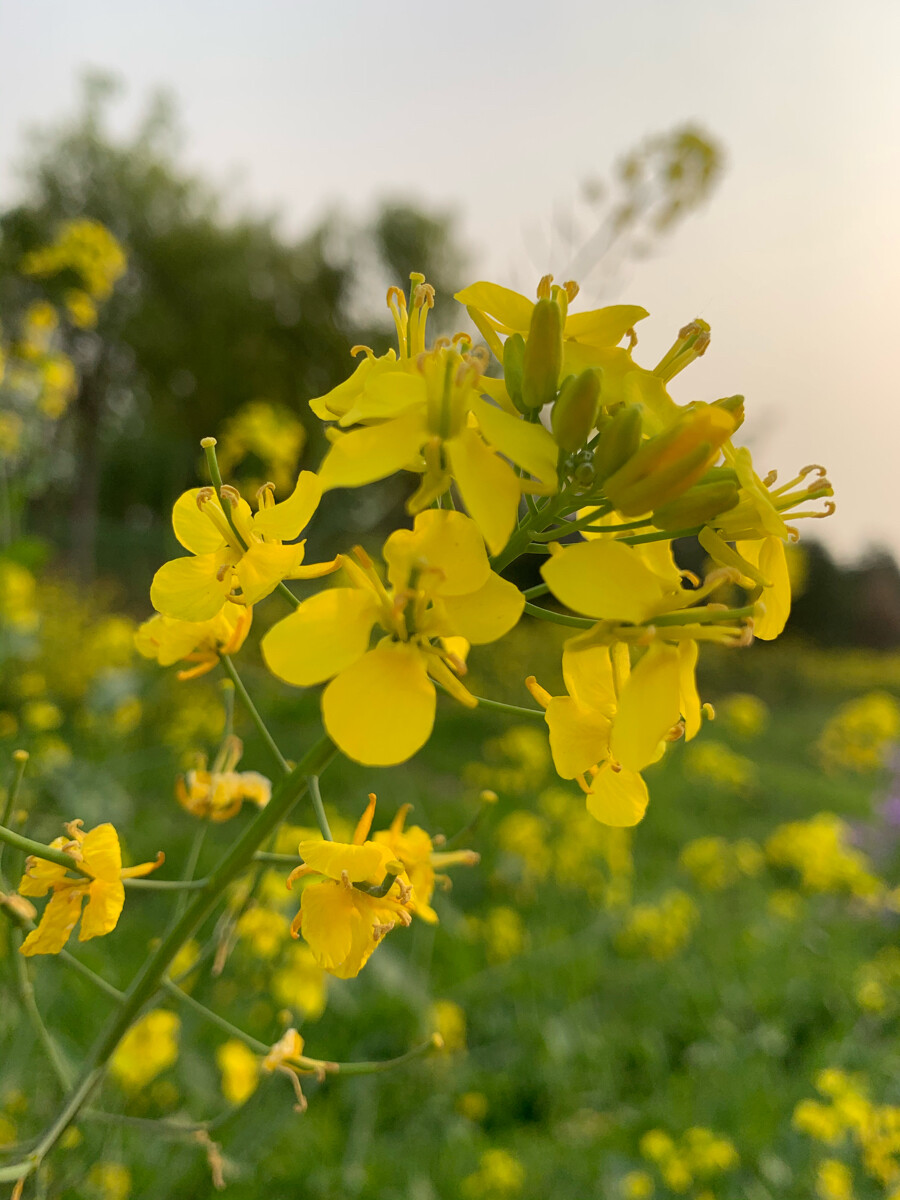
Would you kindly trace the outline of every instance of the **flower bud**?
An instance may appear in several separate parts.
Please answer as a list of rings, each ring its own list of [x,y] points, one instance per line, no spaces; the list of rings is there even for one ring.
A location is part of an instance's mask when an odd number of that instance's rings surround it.
[[[657,528],[667,530],[687,528],[702,524],[735,507],[739,500],[739,490],[736,483],[724,480],[709,482],[702,481],[689,489],[681,496],[658,507],[653,513],[652,521]]]
[[[701,478],[718,456],[721,445],[731,436],[737,424],[734,412],[721,403],[712,404],[696,403],[667,429],[647,441],[605,484],[606,496],[623,515],[634,516],[657,509],[680,496]]]
[[[642,411],[640,405],[631,405],[620,409],[616,414],[603,424],[594,457],[595,476],[598,483],[602,484],[622,467],[639,450],[641,438]]]
[[[542,298],[536,302],[532,314],[528,338],[525,344],[522,387],[522,398],[525,408],[531,410],[540,408],[556,398],[563,353],[563,316],[559,305],[554,299]]]
[[[503,360],[504,376],[507,392],[517,409],[522,412],[526,411],[522,397],[522,389],[525,343],[523,336],[519,333],[512,333],[506,340],[503,347]]]
[[[595,425],[599,406],[600,380],[598,372],[592,369],[587,369],[579,375],[566,380],[553,407],[551,421],[552,432],[557,445],[566,453],[574,453],[584,445]]]

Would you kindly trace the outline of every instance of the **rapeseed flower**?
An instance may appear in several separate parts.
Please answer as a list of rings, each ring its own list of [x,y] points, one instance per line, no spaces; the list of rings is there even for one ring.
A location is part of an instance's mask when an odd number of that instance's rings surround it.
[[[410,905],[412,913],[429,923],[437,923],[438,917],[431,904],[436,882],[449,886],[449,876],[436,874],[436,869],[457,865],[476,865],[480,860],[480,854],[470,850],[444,851],[435,852],[433,840],[420,826],[405,827],[405,821],[411,806],[407,804],[399,809],[389,829],[375,832],[373,841],[390,849],[394,858],[402,864],[413,889]]]
[[[291,926],[292,936],[298,937],[301,930],[318,964],[337,978],[352,978],[358,974],[382,940],[399,923],[407,927],[411,922],[413,889],[401,864],[395,859],[390,846],[367,840],[375,810],[375,796],[371,794],[369,804],[358,825],[351,843],[307,840],[300,843],[298,851],[304,862],[289,875],[288,888],[298,879],[304,879],[300,909]]]
[[[223,1095],[230,1104],[242,1105],[252,1096],[258,1087],[260,1066],[260,1059],[240,1039],[230,1039],[217,1048],[216,1061],[222,1076],[221,1085]]]
[[[147,1013],[132,1025],[120,1042],[110,1059],[110,1072],[127,1092],[136,1094],[178,1059],[178,1039],[181,1023],[177,1014],[163,1009],[154,1009]]]
[[[253,771],[236,771],[243,749],[240,739],[232,737],[226,739],[210,770],[208,770],[205,756],[200,756],[198,765],[176,780],[175,792],[178,802],[194,816],[218,823],[228,820],[237,815],[245,801],[253,802],[260,808],[266,807],[271,797],[271,782],[265,776]]]
[[[197,622],[156,614],[141,625],[134,635],[134,645],[142,656],[156,660],[163,668],[183,660],[197,665],[178,671],[178,679],[182,681],[198,677],[214,669],[223,655],[234,655],[244,643],[252,622],[252,606],[228,602],[211,619]]]
[[[322,717],[329,736],[348,757],[368,765],[389,765],[407,760],[427,741],[433,727],[436,705],[435,680],[463,704],[473,708],[477,702],[459,681],[468,644],[491,643],[516,625],[525,601],[516,587],[492,572],[477,525],[462,513],[431,509],[416,516],[413,530],[397,530],[386,540],[383,553],[387,566],[387,586],[364,551],[356,549],[357,562],[345,559],[344,568],[353,586],[328,589],[307,600],[265,634],[261,648],[268,668],[279,678],[297,686],[309,686],[331,680],[322,696]],[[377,624],[386,634],[370,649],[371,632]]]
[[[227,518],[213,487],[194,488],[180,495],[173,508],[173,526],[176,538],[194,557],[183,557],[166,562],[155,574],[149,595],[155,609],[163,615],[188,622],[207,622],[217,616],[229,600],[251,606],[271,593],[285,579],[316,579],[337,569],[340,558],[327,563],[303,564],[305,541],[294,542],[314,515],[321,495],[321,484],[313,472],[301,472],[291,497],[275,504],[272,485],[265,485],[258,493],[259,508],[256,514],[234,488],[222,487],[222,496],[230,511]]]
[[[123,869],[118,835],[110,823],[101,824],[85,834],[81,829],[82,822],[77,820],[66,824],[68,837],[58,837],[49,845],[75,858],[84,875],[71,876],[65,866],[32,856],[27,859],[25,871],[18,889],[20,896],[40,897],[53,892],[37,928],[29,933],[20,948],[23,955],[56,954],[64,947],[76,924],[81,919],[79,940],[84,941],[107,934],[116,926],[124,904],[124,879],[145,876],[162,864],[164,857],[161,852],[156,861]]]
[[[325,1009],[327,1000],[327,974],[316,960],[311,949],[304,943],[298,942],[288,946],[284,962],[272,976],[272,993],[278,1003],[298,1013],[308,1020],[314,1020],[321,1016]]]

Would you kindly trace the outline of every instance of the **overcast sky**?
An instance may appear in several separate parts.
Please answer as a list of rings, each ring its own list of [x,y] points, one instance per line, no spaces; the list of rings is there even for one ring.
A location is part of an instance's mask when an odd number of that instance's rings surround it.
[[[701,315],[713,325],[712,349],[679,382],[680,401],[744,392],[749,415],[745,431],[763,472],[818,461],[827,465],[837,491],[838,513],[813,530],[845,557],[881,542],[900,554],[900,528],[892,490],[900,474],[900,423],[895,364],[900,296],[900,71],[900,4],[895,0],[632,0],[627,4],[569,0],[534,6],[502,0],[395,6],[344,0],[315,5],[302,0],[154,0],[153,5],[90,0],[0,0],[0,204],[15,197],[14,163],[27,127],[59,119],[73,108],[79,73],[87,66],[115,71],[127,81],[132,112],[158,84],[175,92],[186,136],[185,159],[220,181],[236,179],[242,199],[283,213],[286,227],[297,231],[333,204],[362,215],[378,195],[403,196],[455,211],[471,255],[471,274],[517,285],[567,265],[539,247],[553,213],[569,208],[583,180],[606,173],[617,156],[648,134],[696,119],[728,150],[728,173],[710,203],[685,223],[654,257],[634,268],[612,296],[650,308],[636,357],[650,366],[686,319]]]

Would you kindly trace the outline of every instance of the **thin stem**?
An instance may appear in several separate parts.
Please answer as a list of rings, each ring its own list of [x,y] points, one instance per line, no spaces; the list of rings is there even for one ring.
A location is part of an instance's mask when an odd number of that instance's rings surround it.
[[[105,994],[112,1000],[119,1003],[123,1001],[126,994],[120,990],[96,973],[68,951],[64,949],[56,956],[61,960]]]
[[[248,549],[247,544],[234,523],[231,506],[222,495],[223,482],[217,460],[215,448],[216,444],[216,438],[208,437],[201,440],[201,445],[204,451],[211,481],[215,489],[219,504],[237,541],[238,545],[244,550]]]
[[[335,748],[327,737],[322,737],[275,790],[270,801],[232,846],[208,880],[205,888],[196,894],[180,919],[146,961],[130,985],[119,1010],[113,1014],[88,1053],[82,1076],[30,1156],[21,1162],[3,1169],[0,1179],[18,1180],[35,1170],[90,1098],[103,1077],[107,1061],[139,1013],[160,986],[167,970],[181,947],[211,913],[227,888],[252,863],[254,853],[284,819],[308,789],[308,776],[321,773],[334,756]]]
[[[209,880],[205,879],[162,880],[137,878],[127,878],[122,881],[126,889],[151,890],[170,890],[185,891],[203,889]]]
[[[525,590],[522,593],[526,600],[531,600],[539,597],[543,595],[548,594],[550,590],[547,584],[542,583]]]
[[[479,706],[513,715],[535,717],[544,719],[544,711],[505,703],[478,696],[473,696]],[[433,680],[436,687],[447,695],[451,694],[440,682]]]
[[[433,1034],[428,1041],[419,1045],[402,1055],[392,1059],[376,1062],[336,1063],[331,1065],[343,1076],[355,1076],[370,1075],[389,1071],[430,1053],[443,1047],[443,1041],[438,1034]]]
[[[13,752],[13,777],[9,786],[0,816],[0,826],[7,826],[11,819],[18,794],[28,762],[29,756],[27,751],[19,749]],[[0,840],[0,863],[6,843]]]
[[[735,608],[721,608],[714,605],[698,606],[660,615],[647,623],[658,627],[675,625],[699,623],[704,624],[714,622],[738,620],[756,615],[757,605],[752,604]]]
[[[241,679],[229,655],[221,655],[221,662],[234,685],[235,689],[268,749],[286,776],[290,773],[291,768],[279,749]]]
[[[184,874],[185,880],[193,880],[195,875],[198,862],[206,837],[209,826],[208,822],[204,821],[199,824],[192,841],[185,867]],[[177,899],[170,921],[172,925],[181,917],[188,900],[185,890]],[[234,731],[230,728],[226,727],[229,735]],[[231,692],[232,698],[234,693],[232,687]]]
[[[703,524],[693,527],[676,530],[663,530],[647,534],[628,536],[618,539],[629,545],[636,545],[664,540],[674,540],[680,538],[697,536],[703,529]]]
[[[5,827],[0,824],[0,841],[5,843],[30,855],[52,862],[87,878],[92,878],[74,857],[62,851],[25,837]]]
[[[293,868],[302,864],[303,860],[297,855],[284,854],[271,852],[259,851],[254,855],[254,861]]]
[[[295,608],[299,607],[301,601],[290,590],[283,581],[280,581],[277,586],[276,590]]]
[[[152,1119],[129,1116],[86,1107],[81,1115],[84,1119],[104,1124],[127,1128],[132,1128],[167,1137],[186,1137],[193,1140],[195,1134],[208,1132],[211,1122],[181,1122],[164,1118]],[[233,1110],[229,1109],[228,1116]]]
[[[33,986],[29,974],[26,960],[18,951],[11,955],[18,995],[64,1094],[72,1088],[73,1078],[72,1073],[45,1024],[35,999]]]
[[[308,781],[309,791],[318,825],[324,840],[334,841],[325,812],[320,789],[318,776],[311,776]]]
[[[543,608],[526,602],[524,606],[525,612],[539,619],[561,625],[579,628],[592,628],[598,623],[594,620],[567,615]]]
[[[189,1008],[210,1023],[216,1026],[233,1037],[243,1041],[256,1053],[266,1055],[271,1048],[250,1035],[198,1001],[182,989],[173,980],[165,979],[162,982],[162,989],[182,1004]]]

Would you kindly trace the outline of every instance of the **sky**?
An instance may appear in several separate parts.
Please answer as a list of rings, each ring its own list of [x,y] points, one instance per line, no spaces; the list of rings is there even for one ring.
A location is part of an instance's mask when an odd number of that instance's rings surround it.
[[[900,556],[900,526],[892,500],[900,453],[900,408],[894,358],[900,302],[900,77],[894,60],[900,40],[900,5],[894,0],[628,0],[558,0],[546,6],[490,0],[399,7],[349,0],[314,5],[306,0],[155,0],[151,6],[94,0],[0,0],[0,205],[16,198],[15,165],[26,129],[63,118],[74,106],[79,75],[87,66],[113,71],[128,84],[126,107],[137,113],[152,89],[165,85],[177,98],[188,164],[233,189],[241,204],[280,212],[286,230],[298,232],[334,205],[361,216],[383,195],[453,211],[469,255],[470,278],[490,278],[525,290],[545,271],[563,272],[570,254],[538,234],[572,206],[584,180],[606,175],[618,157],[647,136],[692,120],[726,148],[727,172],[710,201],[612,287],[592,279],[602,300],[640,303],[652,314],[639,328],[638,362],[652,366],[687,320],[700,315],[712,325],[712,346],[672,387],[679,402],[744,393],[749,415],[741,437],[752,447],[761,474],[776,466],[785,480],[807,462],[823,462],[836,489],[837,513],[812,528],[844,560],[885,545]]]

